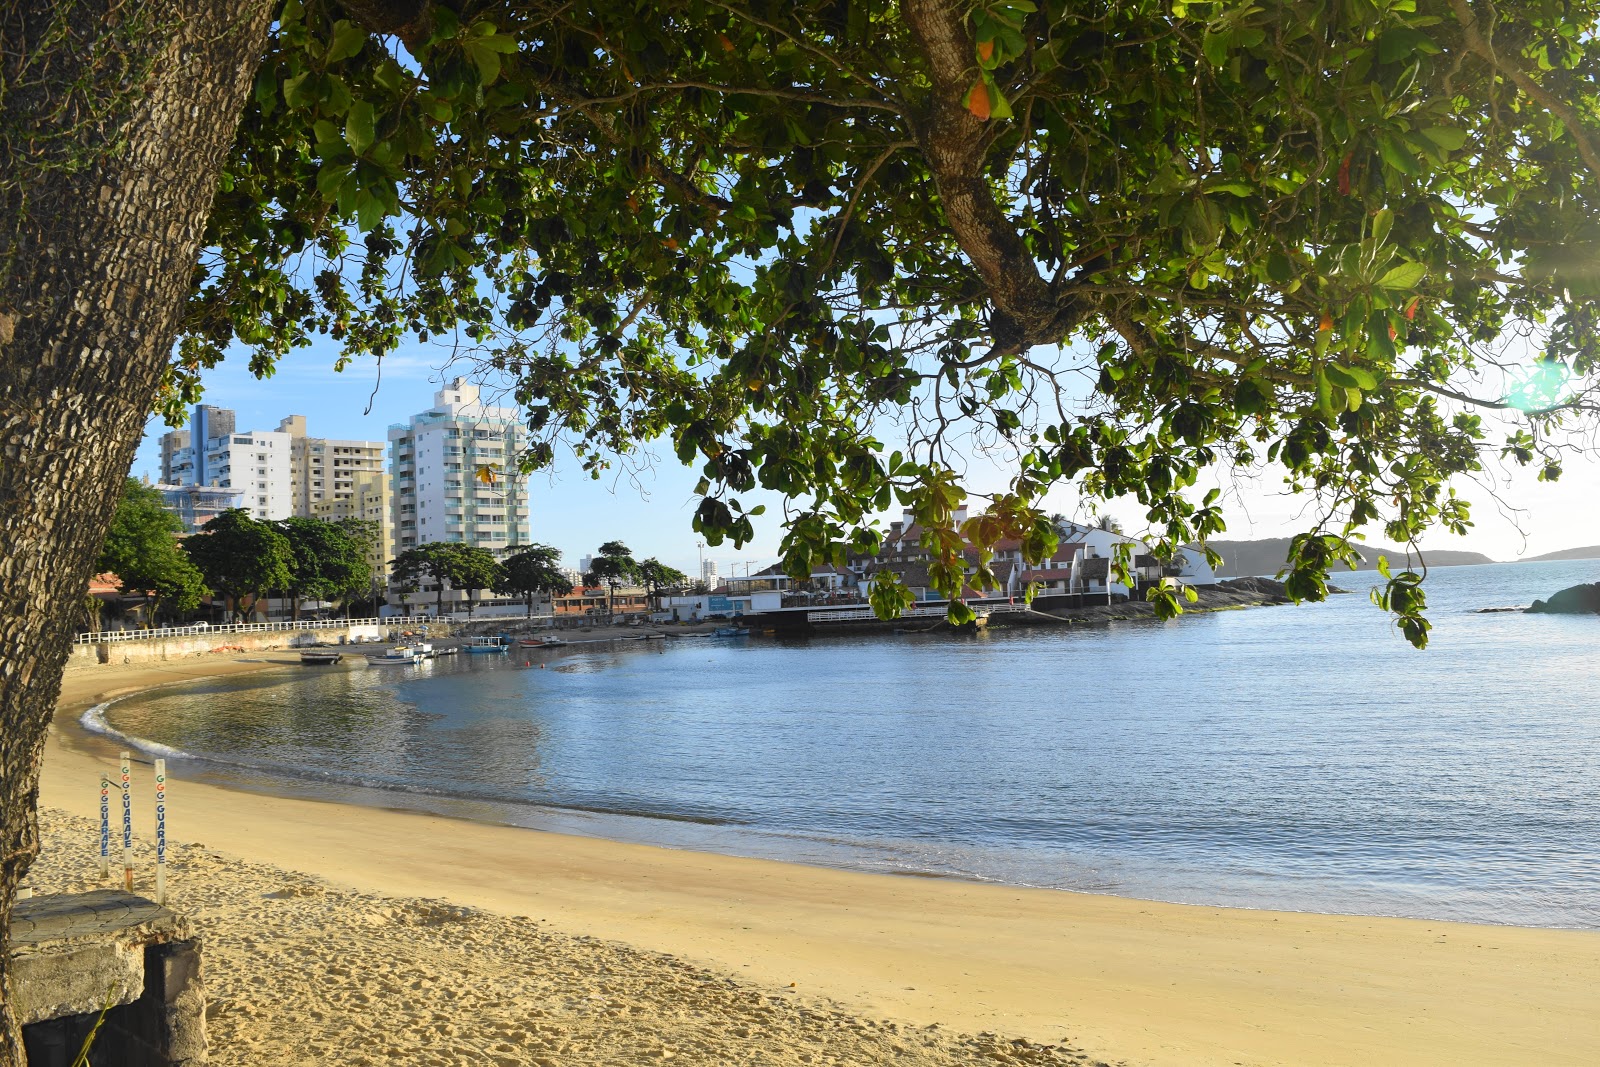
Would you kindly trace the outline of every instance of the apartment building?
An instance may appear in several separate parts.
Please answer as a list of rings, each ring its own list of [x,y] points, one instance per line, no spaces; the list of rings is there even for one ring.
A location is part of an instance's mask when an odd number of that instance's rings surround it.
[[[308,437],[305,416],[293,415],[281,420],[277,429],[290,437],[290,488],[293,515],[300,516],[317,516],[316,505],[324,501],[354,501],[359,476],[371,474],[385,475],[386,444],[382,442]]]
[[[194,485],[158,484],[155,488],[160,492],[166,509],[176,514],[182,523],[186,534],[196,534],[209,521],[227,510],[243,507],[243,490]]]
[[[290,437],[286,434],[274,431],[246,431],[206,439],[203,447],[191,446],[197,462],[196,484],[237,490],[242,493],[242,507],[256,520],[273,520],[285,518],[293,514],[290,487]]]
[[[526,480],[516,470],[517,457],[528,441],[517,409],[484,404],[477,386],[457,377],[436,393],[433,407],[412,417],[407,423],[391,425],[388,435],[396,553],[433,541],[459,541],[499,553],[531,540]],[[446,600],[464,601],[465,593],[447,594]]]
[[[188,428],[169,431],[160,439],[161,455],[161,484],[177,486],[207,485],[198,467],[204,460],[203,451],[197,454],[193,446],[197,442],[203,443],[212,438],[233,435],[235,428],[235,413],[231,410],[209,405],[197,405],[193,408]]]
[[[394,541],[393,506],[389,478],[386,472],[361,470],[351,476],[349,490],[331,490],[311,504],[310,515],[329,521],[361,519],[378,523],[379,540],[369,552],[367,558],[376,576],[388,574],[388,564],[395,554]]]

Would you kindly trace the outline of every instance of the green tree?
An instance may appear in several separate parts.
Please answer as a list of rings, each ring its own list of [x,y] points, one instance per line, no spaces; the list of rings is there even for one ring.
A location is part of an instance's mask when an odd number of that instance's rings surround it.
[[[636,570],[636,578],[644,588],[653,608],[657,607],[655,600],[660,591],[669,588],[680,588],[687,584],[689,579],[685,573],[662,563],[656,558],[652,557],[638,563]]]
[[[467,592],[467,609],[470,617],[475,611],[477,593],[482,589],[495,587],[504,581],[503,568],[490,551],[480,547],[461,544],[455,544],[448,573],[452,585]]]
[[[597,553],[591,560],[590,568],[585,575],[585,580],[591,584],[604,585],[607,589],[607,615],[614,615],[614,604],[615,590],[622,585],[638,580],[638,565],[627,546],[622,541],[610,541],[601,545]]]
[[[149,597],[149,618],[154,622],[164,610],[181,616],[193,611],[206,591],[204,578],[177,541],[184,528],[180,520],[164,507],[159,490],[131,477],[127,478],[105,541],[95,562],[95,572],[117,574],[123,594],[141,594]]]
[[[559,569],[560,551],[550,546],[536,544],[515,547],[502,563],[502,578],[494,590],[497,594],[522,596],[525,600],[528,618],[532,618],[535,595],[560,596],[571,592],[572,584]]]
[[[272,523],[255,520],[244,509],[230,509],[207,522],[199,533],[184,539],[183,546],[209,588],[227,598],[233,610],[245,618],[244,597],[249,596],[253,605],[264,591],[289,588],[294,564],[293,551],[288,540]]]
[[[436,590],[436,616],[443,616],[443,593],[446,582],[450,580],[458,542],[427,542],[398,554],[390,563],[393,580],[403,587],[419,587],[425,578],[433,582]]]
[[[1132,1],[1087,10],[1066,0],[732,3],[673,0],[647,5],[369,0],[15,0],[0,10],[9,73],[0,107],[0,412],[25,442],[0,463],[0,541],[29,567],[0,570],[0,648],[31,657],[29,670],[0,670],[0,854],[0,928],[33,850],[31,757],[50,717],[77,607],[147,413],[193,400],[201,373],[235,345],[261,370],[323,332],[355,359],[444,332],[478,344],[481,359],[512,374],[538,440],[525,461],[545,465],[563,437],[596,476],[613,453],[662,435],[705,475],[694,523],[711,545],[754,533],[739,495],[760,484],[796,500],[783,552],[791,575],[879,542],[872,516],[899,502],[930,535],[935,585],[960,592],[960,542],[1019,537],[1034,560],[1055,540],[1037,505],[1051,485],[1074,479],[1090,499],[1136,498],[1166,549],[1224,528],[1216,497],[1195,498],[1198,471],[1219,459],[1281,468],[1291,487],[1321,499],[1289,555],[1291,593],[1316,599],[1364,525],[1408,544],[1431,525],[1464,530],[1470,515],[1448,484],[1495,453],[1558,476],[1563,431],[1583,429],[1594,409],[1600,157],[1600,7],[1595,0],[1348,4]],[[959,532],[953,516],[966,497],[944,449],[966,432],[1013,451],[1014,480]],[[1412,642],[1427,640],[1418,575],[1393,574],[1383,600]],[[22,1058],[16,1026],[5,1017],[0,1067]],[[872,599],[886,613],[906,603],[906,590],[883,584]],[[909,413],[907,441],[880,441],[895,412]]]
[[[378,608],[378,596],[376,588],[377,569],[371,561],[375,559],[382,560],[385,547],[382,542],[382,526],[377,520],[353,518],[335,519],[335,523],[357,547],[362,556],[362,566],[351,571],[349,575],[350,583],[340,590],[346,600],[346,613],[348,617],[350,601],[367,596],[371,597],[371,613],[376,616]]]
[[[365,545],[346,528],[338,523],[312,517],[291,517],[275,522],[275,527],[287,540],[291,554],[290,579],[284,588],[290,595],[293,619],[298,621],[301,598],[327,599],[366,587],[370,580],[371,568],[366,556]]]

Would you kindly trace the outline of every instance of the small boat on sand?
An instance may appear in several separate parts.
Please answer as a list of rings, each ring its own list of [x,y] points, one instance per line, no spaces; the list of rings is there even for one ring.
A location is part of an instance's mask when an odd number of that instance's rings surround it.
[[[300,653],[300,660],[303,665],[323,666],[338,664],[342,658],[342,654],[336,651],[307,650]]]

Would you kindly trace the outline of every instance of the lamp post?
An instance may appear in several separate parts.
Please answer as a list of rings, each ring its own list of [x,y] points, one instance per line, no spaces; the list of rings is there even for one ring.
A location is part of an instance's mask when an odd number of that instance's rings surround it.
[[[704,541],[697,541],[696,545],[699,556],[699,570],[696,577],[697,582],[705,582],[704,559],[703,549],[704,547]]]

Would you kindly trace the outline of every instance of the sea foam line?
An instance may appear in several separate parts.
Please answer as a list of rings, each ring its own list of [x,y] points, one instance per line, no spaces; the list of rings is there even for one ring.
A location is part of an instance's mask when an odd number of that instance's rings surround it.
[[[89,707],[79,719],[79,725],[87,731],[127,745],[153,757],[176,759],[195,759],[192,755],[180,749],[126,734],[111,726],[106,718],[106,711],[117,700],[111,700]]]

